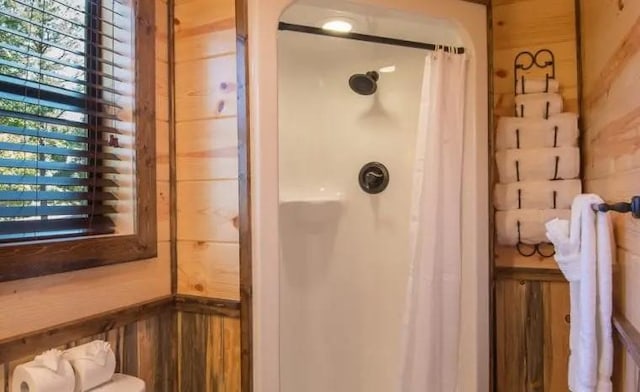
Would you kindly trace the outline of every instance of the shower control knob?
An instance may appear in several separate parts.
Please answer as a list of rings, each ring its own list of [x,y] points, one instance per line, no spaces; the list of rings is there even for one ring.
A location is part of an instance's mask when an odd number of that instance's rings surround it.
[[[387,187],[389,183],[389,173],[387,168],[382,163],[376,162],[371,162],[364,165],[360,171],[359,176],[359,183],[362,190],[367,193],[372,194],[377,194],[383,192]]]

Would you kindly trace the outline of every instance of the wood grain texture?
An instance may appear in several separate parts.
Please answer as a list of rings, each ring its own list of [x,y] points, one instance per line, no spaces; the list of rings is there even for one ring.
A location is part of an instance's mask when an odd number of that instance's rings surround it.
[[[179,381],[179,392],[205,391],[228,392],[240,392],[240,327],[238,319],[216,315],[186,312],[178,312],[178,328],[180,332],[178,353]]]
[[[640,173],[640,80],[636,75],[640,62],[640,1],[625,1],[620,8],[616,1],[581,0],[581,20],[583,81],[584,89],[583,138],[585,191],[599,194],[608,202],[625,201],[640,193],[640,184],[637,179]],[[638,379],[638,350],[634,332],[640,325],[640,308],[637,301],[640,290],[637,283],[640,278],[640,223],[629,216],[612,214],[617,251],[617,266],[614,277],[614,306],[617,312],[615,323],[619,333],[614,379],[616,389],[622,391],[636,391],[640,386]]]
[[[175,0],[175,79],[177,211],[177,293],[232,300],[239,300],[239,255],[238,138],[237,99],[238,95],[235,17],[235,0]]]
[[[164,392],[173,392],[174,373],[175,365],[172,344],[174,340],[170,338],[173,334],[173,313],[171,300],[162,300],[143,306],[129,309],[103,317],[95,317],[93,321],[87,320],[68,326],[63,326],[46,340],[40,340],[29,338],[23,350],[7,352],[3,350],[0,356],[0,392],[10,392],[11,375],[16,366],[32,360],[34,356],[45,350],[52,348],[64,349],[87,343],[94,340],[104,340],[109,342],[116,356],[116,372],[132,375],[145,380],[147,391]]]
[[[569,312],[568,287],[565,283],[521,280],[501,280],[496,283],[496,358],[497,376],[496,383],[497,391],[511,392],[516,391],[528,391],[563,392],[567,391],[568,332],[569,328],[568,319]]]
[[[199,295],[212,298],[235,300],[240,300],[239,283],[239,245],[235,243],[222,243],[198,241],[180,241],[178,245],[178,252],[182,258],[178,270],[178,291],[181,293]]]

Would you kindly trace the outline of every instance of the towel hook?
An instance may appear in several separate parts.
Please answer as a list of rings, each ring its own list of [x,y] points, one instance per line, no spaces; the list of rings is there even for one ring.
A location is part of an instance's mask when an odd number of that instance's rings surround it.
[[[622,213],[631,213],[634,218],[640,219],[640,196],[634,196],[630,202],[620,202],[612,204],[605,203],[599,204],[593,204],[592,209],[597,212],[601,212],[605,213],[611,211]]]

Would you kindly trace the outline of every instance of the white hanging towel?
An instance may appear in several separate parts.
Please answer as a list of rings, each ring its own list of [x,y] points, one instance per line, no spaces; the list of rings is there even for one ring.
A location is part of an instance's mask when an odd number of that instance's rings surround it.
[[[541,93],[537,94],[533,94],[517,95],[515,98],[517,117],[536,118],[547,118],[555,114],[563,112],[563,100],[561,95],[554,93]]]
[[[571,310],[569,376],[569,389],[573,392],[612,392],[611,378],[613,367],[612,314],[612,263],[614,259],[613,238],[609,216],[605,213],[595,213],[591,205],[604,202],[598,195],[578,195],[572,206],[571,221],[555,219],[546,224],[548,239],[554,243],[556,250],[555,259],[570,284]]]
[[[559,84],[558,80],[550,78],[551,79],[541,78],[529,78],[525,77],[517,80],[516,90],[516,94],[548,93],[557,93],[559,90]]]
[[[550,116],[549,119],[539,118],[501,117],[498,122],[496,137],[496,150],[500,151],[508,149],[515,149],[520,148],[524,149],[552,147],[574,147],[578,146],[579,131],[578,124],[578,115],[574,113],[561,113]]]
[[[517,245],[519,240],[524,244],[534,245],[540,243],[549,242],[545,234],[545,222],[555,218],[568,219],[571,214],[571,210],[558,210],[549,209],[545,210],[517,210],[497,211],[495,217],[495,224],[497,236],[497,241],[500,245],[511,246]],[[518,222],[520,233],[518,237]]]
[[[496,184],[494,191],[494,205],[497,210],[536,209],[570,209],[574,198],[581,193],[581,180],[563,180],[561,181],[536,181],[518,182],[506,184]]]
[[[579,177],[580,171],[580,149],[575,147],[564,147],[562,148],[550,148],[519,150],[518,149],[501,151],[496,153],[496,160],[499,176],[499,182],[503,184],[522,181],[561,180],[575,179]]]

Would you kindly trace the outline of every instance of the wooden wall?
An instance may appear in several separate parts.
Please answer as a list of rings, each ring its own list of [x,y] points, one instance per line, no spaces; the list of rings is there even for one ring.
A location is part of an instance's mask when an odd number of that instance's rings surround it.
[[[633,195],[640,195],[640,80],[637,73],[640,68],[640,1],[597,0],[581,0],[583,85],[584,89],[583,140],[585,191],[599,194],[608,202],[628,201]],[[640,274],[640,220],[635,220],[627,215],[612,215],[617,245],[617,262],[615,278],[614,305],[617,311],[626,317],[636,328],[640,328],[640,306],[638,306]],[[616,380],[620,391],[636,391],[638,387],[638,368],[620,347],[616,365]]]
[[[567,392],[567,375],[569,320],[569,302],[568,285],[562,277],[553,258],[534,257],[526,258],[519,255],[514,248],[495,246],[495,380],[496,390],[500,392],[528,391]],[[492,0],[493,58],[493,106],[495,117],[513,115],[514,94],[513,60],[520,51],[535,51],[545,48],[553,51],[556,57],[557,71],[567,111],[578,112],[578,63],[575,0]]]
[[[170,294],[169,202],[168,88],[167,9],[166,0],[156,0],[157,88],[157,118],[156,125],[157,137],[158,255],[156,259],[121,264],[117,265],[4,283],[0,283],[0,340],[20,334],[45,328],[125,306],[165,296]]]
[[[176,121],[177,147],[178,257],[178,293],[224,299],[239,300],[238,185],[236,43],[234,0],[175,0]]]
[[[175,364],[172,358],[172,344],[175,340],[166,338],[172,334],[171,327],[174,322],[175,314],[172,310],[168,309],[159,313],[105,332],[76,339],[56,348],[61,350],[90,342],[97,339],[108,341],[116,355],[116,372],[137,376],[145,381],[147,391],[154,392],[174,392],[171,375],[175,372],[174,368]],[[40,347],[37,351],[29,355],[0,364],[0,392],[11,392],[11,373],[17,365],[31,361],[35,355],[39,354],[44,348]]]
[[[219,392],[240,392],[240,376],[241,372],[240,359],[240,322],[238,318],[215,314],[183,312],[178,312],[177,318],[179,335],[178,344],[178,392],[214,391]]]

